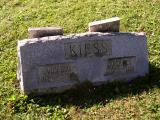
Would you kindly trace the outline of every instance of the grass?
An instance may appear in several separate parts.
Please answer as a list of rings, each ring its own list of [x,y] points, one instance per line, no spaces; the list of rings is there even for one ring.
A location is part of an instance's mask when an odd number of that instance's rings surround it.
[[[95,1],[91,0],[24,0],[0,0],[0,119],[14,119],[18,120],[25,119],[76,119],[140,119],[150,120],[153,119],[157,120],[160,119],[160,28],[160,0],[99,0]],[[61,26],[64,28],[65,34],[72,33],[88,32],[88,23],[92,21],[113,17],[118,15],[121,19],[121,31],[139,32],[143,31],[146,32],[148,40],[148,47],[150,66],[150,74],[143,78],[139,78],[129,83],[122,83],[116,82],[94,88],[93,86],[85,87],[85,85],[81,91],[69,91],[66,93],[59,95],[32,96],[28,96],[21,94],[16,81],[17,53],[16,49],[17,41],[22,39],[27,38],[27,31],[28,27],[47,26]]]

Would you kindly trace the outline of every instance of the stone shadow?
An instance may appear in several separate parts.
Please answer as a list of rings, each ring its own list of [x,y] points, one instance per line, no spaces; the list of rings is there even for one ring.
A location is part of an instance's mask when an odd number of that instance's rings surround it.
[[[150,72],[147,76],[135,79],[129,82],[117,82],[119,81],[109,83],[96,87],[95,87],[88,83],[82,85],[77,87],[77,89],[74,89],[66,92],[62,94],[53,94],[38,96],[29,95],[27,100],[28,102],[32,99],[33,99],[35,103],[40,105],[41,106],[45,106],[49,105],[52,106],[59,105],[63,107],[69,106],[72,105],[76,106],[80,108],[88,108],[94,105],[94,104],[98,104],[103,105],[115,99],[127,97],[128,95],[132,96],[140,94],[144,91],[148,92],[151,89],[156,88],[154,87],[160,88],[160,68],[155,67],[154,65],[150,64]]]

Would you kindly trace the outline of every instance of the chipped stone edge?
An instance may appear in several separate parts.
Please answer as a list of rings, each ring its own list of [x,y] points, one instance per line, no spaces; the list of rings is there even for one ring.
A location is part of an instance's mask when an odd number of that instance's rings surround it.
[[[22,46],[26,44],[30,44],[40,42],[40,41],[42,42],[46,42],[52,40],[57,40],[68,39],[72,38],[70,39],[75,39],[79,37],[90,36],[90,37],[93,36],[98,36],[96,35],[101,36],[105,35],[112,36],[116,36],[121,35],[119,36],[123,35],[121,36],[125,35],[132,36],[145,36],[146,38],[146,33],[144,32],[138,32],[140,33],[136,32],[119,32],[121,33],[117,32],[102,33],[100,32],[87,32],[85,33],[74,34],[66,35],[62,35],[50,36],[38,38],[25,39],[21,40],[18,41],[18,45],[19,43],[21,47]]]

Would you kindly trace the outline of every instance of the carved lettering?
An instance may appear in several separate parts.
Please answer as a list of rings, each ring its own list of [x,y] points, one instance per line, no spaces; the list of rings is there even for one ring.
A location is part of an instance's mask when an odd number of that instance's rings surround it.
[[[73,65],[74,64],[68,63],[64,63],[60,64],[56,64],[50,65],[40,66],[38,67],[39,75],[40,77],[39,82],[53,82],[58,81],[56,82],[67,80],[71,79],[70,78],[70,76],[73,72],[74,74]]]
[[[69,49],[72,57],[76,57],[77,55],[75,48],[75,45],[70,45],[70,49]]]
[[[98,54],[101,52],[97,42],[96,41],[93,45],[93,46],[95,49],[95,53]]]
[[[110,40],[94,40],[90,41],[69,43],[65,43],[64,46],[65,58],[68,59],[74,59],[80,57],[90,57],[94,56],[101,57],[107,55],[107,56],[111,55],[112,51],[112,41]]]
[[[134,56],[131,56],[127,57],[113,58],[108,59],[106,63],[106,68],[105,75],[115,74],[128,73],[135,72],[136,68],[136,57]]]

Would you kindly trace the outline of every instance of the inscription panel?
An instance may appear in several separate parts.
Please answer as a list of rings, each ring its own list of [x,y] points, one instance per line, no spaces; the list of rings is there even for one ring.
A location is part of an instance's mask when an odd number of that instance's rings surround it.
[[[73,67],[75,66],[71,63],[63,63],[61,64],[56,64],[41,66],[38,67],[39,75],[39,82],[59,82],[67,80],[70,80],[71,75],[74,73]]]
[[[115,74],[124,73],[131,73],[136,71],[136,57],[134,56],[128,56],[130,57],[126,57],[112,58],[108,59],[107,62],[106,68],[105,75]]]
[[[97,56],[101,57],[105,55],[109,55],[107,56],[111,55],[112,51],[112,41],[110,40],[95,40],[93,41],[78,42],[72,43],[66,43],[64,44],[65,58],[68,59],[72,59],[80,57],[88,57]]]

